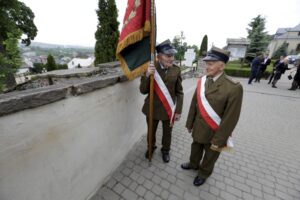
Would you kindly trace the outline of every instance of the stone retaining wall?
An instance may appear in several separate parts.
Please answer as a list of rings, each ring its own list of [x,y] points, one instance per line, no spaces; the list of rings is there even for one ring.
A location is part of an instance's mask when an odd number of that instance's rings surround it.
[[[14,92],[0,95],[0,200],[80,200],[86,199],[100,187],[113,170],[117,168],[131,148],[146,132],[145,118],[141,112],[144,96],[139,93],[139,79],[127,82],[121,73],[102,75],[78,80],[72,83],[60,83],[46,87]]]
[[[109,66],[105,72],[113,71],[115,73],[107,73],[100,76],[94,75],[89,77],[66,75],[73,78],[69,81],[61,75],[43,75],[52,78],[54,84],[46,87],[13,92],[0,95],[0,200],[85,200],[96,191],[123,160],[132,147],[146,132],[146,124],[145,117],[141,111],[142,105],[145,97],[139,93],[139,78],[128,82],[119,69]]]

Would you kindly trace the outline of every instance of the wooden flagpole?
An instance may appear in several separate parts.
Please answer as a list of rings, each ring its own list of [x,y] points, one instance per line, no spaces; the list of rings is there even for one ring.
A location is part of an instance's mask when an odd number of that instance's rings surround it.
[[[154,86],[154,77],[152,74],[150,77],[150,85],[149,108],[148,135],[148,154],[149,162],[151,162],[152,156],[152,148],[153,128],[153,106]],[[155,25],[156,21],[155,16],[155,0],[151,0],[151,33],[150,37],[151,47],[150,45],[151,51],[151,59],[150,63],[155,65],[155,52],[156,36]]]

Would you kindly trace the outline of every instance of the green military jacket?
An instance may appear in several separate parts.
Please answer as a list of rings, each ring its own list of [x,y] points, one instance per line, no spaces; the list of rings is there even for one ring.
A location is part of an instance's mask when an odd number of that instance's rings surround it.
[[[218,130],[214,132],[204,120],[201,115],[197,101],[197,90],[196,90],[192,99],[186,123],[186,127],[192,130],[192,134],[194,141],[200,143],[209,144],[209,143],[222,147],[226,146],[227,140],[232,133],[238,121],[240,114],[242,102],[243,94],[243,89],[240,83],[234,81],[229,77],[223,73],[209,88],[205,90],[205,95],[209,103],[214,110],[221,118],[221,122]]]
[[[184,94],[183,93],[182,83],[181,72],[180,68],[178,66],[174,65],[172,67],[168,68],[166,72],[158,65],[156,68],[157,71],[161,77],[167,88],[172,98],[174,103],[176,104],[176,108],[175,113],[180,114],[181,114],[182,111],[183,99]],[[156,93],[154,91],[153,108],[153,119],[158,120],[168,120],[169,118],[167,113],[162,103]],[[149,100],[150,82],[150,78],[149,78],[144,75],[141,78],[140,88],[140,92],[143,94],[148,94],[146,98],[143,106],[142,111],[146,116],[148,116],[149,110]]]

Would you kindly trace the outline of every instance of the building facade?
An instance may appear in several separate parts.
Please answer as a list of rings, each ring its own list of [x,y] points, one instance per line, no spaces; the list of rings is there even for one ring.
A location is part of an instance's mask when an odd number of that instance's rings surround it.
[[[279,28],[276,32],[273,39],[270,43],[268,47],[269,51],[269,55],[272,57],[273,55],[280,46],[285,42],[286,42],[288,46],[287,49],[287,54],[290,55],[295,55],[300,54],[300,24],[299,24],[293,28]]]
[[[83,68],[95,66],[93,65],[95,57],[94,59],[94,57],[90,57],[88,58],[74,58],[66,65],[68,65],[68,69],[79,68]]]

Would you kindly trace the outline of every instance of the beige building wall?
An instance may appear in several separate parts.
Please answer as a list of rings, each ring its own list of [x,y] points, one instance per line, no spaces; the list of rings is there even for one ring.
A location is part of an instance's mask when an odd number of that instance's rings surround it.
[[[281,35],[274,38],[269,45],[269,54],[272,56],[279,47],[285,42],[289,44],[288,47],[287,51],[288,55],[295,54],[299,54],[300,52],[300,50],[296,48],[300,45],[300,30],[298,31],[288,31],[285,33]]]
[[[289,45],[287,51],[288,55],[293,54],[299,54],[296,51],[297,46],[300,44],[300,40],[298,39],[277,39],[279,40],[274,40],[270,43],[269,47],[270,53],[268,54],[273,55],[278,48],[285,42],[287,42]]]

